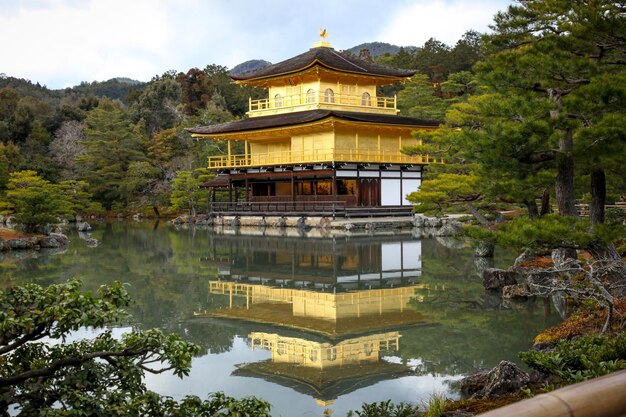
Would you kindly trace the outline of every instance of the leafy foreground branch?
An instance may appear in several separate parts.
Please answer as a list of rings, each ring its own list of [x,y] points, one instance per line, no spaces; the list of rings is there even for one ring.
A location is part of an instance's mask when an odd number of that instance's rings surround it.
[[[184,341],[179,335],[165,335],[160,330],[132,331],[116,339],[108,329],[92,339],[84,339],[66,343],[69,333],[85,327],[103,329],[128,317],[124,309],[130,302],[130,297],[120,282],[100,287],[97,295],[82,291],[82,283],[75,279],[62,284],[52,285],[46,288],[33,284],[10,288],[0,293],[0,413],[5,416],[22,415],[67,416],[73,415],[106,416],[116,415],[183,416],[269,416],[270,404],[255,398],[235,399],[220,393],[211,394],[206,401],[190,395],[179,401],[149,391],[142,381],[145,371],[156,374],[169,371],[182,378],[189,373],[193,355],[198,353],[200,347]]]

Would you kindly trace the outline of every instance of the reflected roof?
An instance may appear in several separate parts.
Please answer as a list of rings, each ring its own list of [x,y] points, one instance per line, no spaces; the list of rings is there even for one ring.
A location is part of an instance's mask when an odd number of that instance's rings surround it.
[[[329,401],[362,388],[387,380],[409,375],[413,373],[409,366],[382,361],[375,363],[368,363],[329,368],[321,370],[310,368],[306,368],[286,363],[278,363],[270,361],[259,362],[239,365],[231,375],[261,378],[267,381],[290,388],[300,393],[325,401]]]

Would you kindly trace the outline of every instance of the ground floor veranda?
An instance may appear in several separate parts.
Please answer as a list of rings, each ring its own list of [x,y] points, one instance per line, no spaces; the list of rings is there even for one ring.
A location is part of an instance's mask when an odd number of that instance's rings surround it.
[[[320,164],[318,165],[296,165],[276,167],[223,170],[211,181],[204,185],[209,191],[208,212],[213,214],[268,215],[329,215],[334,216],[405,215],[411,212],[412,204],[405,198],[409,194],[417,190],[421,183],[422,166],[383,164]]]

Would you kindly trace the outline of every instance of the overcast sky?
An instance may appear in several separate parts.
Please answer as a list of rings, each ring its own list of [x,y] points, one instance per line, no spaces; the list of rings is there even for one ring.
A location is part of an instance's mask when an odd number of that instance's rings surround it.
[[[420,46],[431,36],[452,46],[469,29],[486,32],[495,12],[506,9],[511,0],[167,0],[0,0],[0,73],[30,80],[52,88],[72,86],[84,81],[102,81],[117,77],[126,77],[146,81],[168,70],[186,71],[193,67],[203,68],[209,64],[220,64],[230,68],[249,59],[264,59],[275,63],[308,50],[318,38],[319,28],[326,28],[330,36],[326,39],[336,50],[346,49],[365,42],[378,41],[404,46]]]

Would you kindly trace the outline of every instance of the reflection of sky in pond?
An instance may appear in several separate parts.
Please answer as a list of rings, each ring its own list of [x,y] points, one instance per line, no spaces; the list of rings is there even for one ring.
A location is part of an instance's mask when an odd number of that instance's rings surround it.
[[[191,394],[203,397],[217,390],[236,397],[255,395],[271,402],[274,416],[320,416],[326,406],[339,416],[360,408],[362,403],[387,400],[420,403],[436,392],[452,394],[449,383],[478,368],[492,366],[504,359],[517,361],[517,351],[529,348],[537,332],[558,320],[550,303],[538,300],[520,304],[508,303],[484,293],[479,272],[485,265],[472,259],[472,250],[462,242],[442,239],[417,239],[409,234],[320,237],[281,236],[221,234],[199,229],[188,230],[159,225],[117,223],[97,225],[90,236],[102,242],[98,248],[88,248],[80,237],[71,234],[72,245],[63,253],[0,254],[0,278],[4,284],[31,281],[46,284],[79,276],[90,290],[118,278],[125,282],[135,302],[130,308],[134,325],[141,328],[160,327],[167,332],[178,332],[201,346],[201,354],[194,359],[191,374],[182,380],[170,374],[146,376],[149,388],[176,398]],[[93,330],[82,330],[71,337],[94,336]],[[129,328],[112,328],[116,336]],[[504,265],[510,258],[499,258]]]

